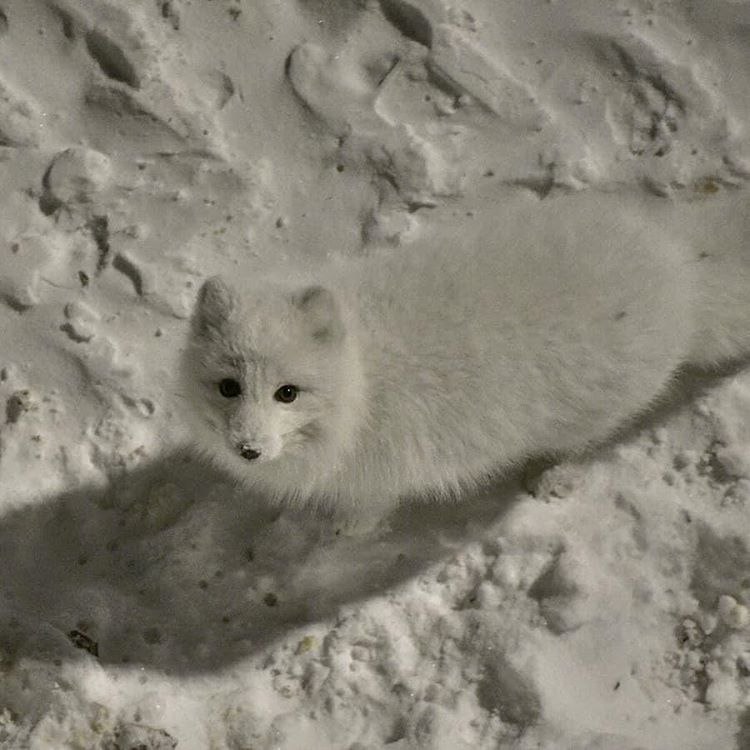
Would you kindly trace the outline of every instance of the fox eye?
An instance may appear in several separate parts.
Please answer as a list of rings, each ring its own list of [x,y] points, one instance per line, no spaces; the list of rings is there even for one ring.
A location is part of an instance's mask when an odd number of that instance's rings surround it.
[[[298,387],[293,385],[288,384],[282,386],[275,392],[274,397],[277,401],[284,403],[291,403],[296,400],[299,393]]]
[[[218,385],[219,391],[222,396],[226,398],[237,398],[242,392],[242,386],[237,380],[230,378],[223,378]]]

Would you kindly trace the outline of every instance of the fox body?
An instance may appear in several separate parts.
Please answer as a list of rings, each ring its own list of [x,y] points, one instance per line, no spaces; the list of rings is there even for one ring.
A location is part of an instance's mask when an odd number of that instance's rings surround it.
[[[347,514],[383,512],[401,497],[438,498],[466,490],[533,455],[579,451],[611,434],[624,421],[649,405],[683,364],[710,365],[750,352],[750,254],[737,230],[716,250],[707,243],[719,242],[687,208],[672,210],[683,233],[668,231],[659,215],[629,210],[624,202],[608,197],[572,196],[544,202],[518,199],[504,207],[504,225],[513,227],[504,241],[502,227],[488,225],[467,239],[449,234],[404,248],[327,265],[308,281],[257,277],[236,286],[214,276],[199,291],[182,370],[194,438],[208,456],[237,479],[273,498],[327,506]]]

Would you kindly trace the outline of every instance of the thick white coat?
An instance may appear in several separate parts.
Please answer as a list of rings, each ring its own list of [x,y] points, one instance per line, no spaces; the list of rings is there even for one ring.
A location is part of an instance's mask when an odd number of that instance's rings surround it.
[[[577,452],[609,436],[619,425],[651,404],[682,364],[712,365],[750,352],[750,248],[737,228],[720,239],[703,227],[717,207],[638,207],[615,197],[583,195],[538,201],[510,198],[496,223],[476,221],[484,227],[465,238],[444,223],[442,238],[327,265],[310,282],[259,278],[235,287],[215,278],[206,282],[196,309],[182,373],[195,442],[218,464],[243,483],[275,498],[329,506],[346,514],[379,513],[406,496],[443,497],[469,488],[533,455]],[[272,393],[285,382],[301,386],[300,397],[292,405],[275,402]],[[222,399],[216,384],[227,376],[243,384],[240,398]],[[236,449],[242,442],[262,447],[263,458],[249,463]],[[309,283],[320,284],[327,291],[304,292]]]

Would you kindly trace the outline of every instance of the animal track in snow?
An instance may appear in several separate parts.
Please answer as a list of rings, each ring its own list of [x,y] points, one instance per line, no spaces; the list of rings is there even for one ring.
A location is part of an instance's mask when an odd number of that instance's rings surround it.
[[[288,76],[296,93],[341,141],[340,153],[343,160],[359,167],[368,166],[394,186],[405,203],[415,205],[433,205],[438,197],[458,194],[461,190],[462,177],[459,160],[416,130],[411,124],[388,121],[376,108],[379,87],[384,81],[373,81],[363,67],[341,55],[332,55],[316,45],[304,44],[294,50],[288,62]]]
[[[558,635],[575,630],[591,618],[592,614],[585,609],[587,596],[583,582],[587,579],[582,573],[585,568],[582,561],[575,559],[571,552],[561,548],[552,557],[547,565],[528,590],[528,596],[538,602],[541,615],[550,631]]]
[[[404,36],[426,47],[425,65],[437,84],[448,89],[453,96],[469,95],[505,122],[523,129],[538,130],[551,118],[537,102],[531,90],[508,70],[497,57],[489,54],[471,38],[474,24],[459,24],[453,21],[461,16],[455,11],[446,18],[442,8],[431,2],[411,3],[402,0],[381,0],[380,5],[384,15]]]
[[[96,29],[92,29],[85,34],[86,47],[90,55],[97,63],[104,74],[113,80],[121,82],[135,89],[140,88],[140,78],[133,64],[120,46],[102,32]]]
[[[0,296],[6,303],[18,311],[34,306],[40,302],[40,293],[41,276],[45,268],[51,264],[53,257],[48,245],[42,237],[36,236],[29,236],[19,238],[10,243],[8,249],[8,262],[0,280]],[[4,264],[0,263],[0,270]]]
[[[293,49],[288,61],[287,75],[297,95],[336,134],[343,137],[352,132],[361,132],[380,128],[373,109],[377,86],[376,82],[369,80],[365,69],[342,54],[331,54],[317,44],[305,43]]]
[[[539,718],[542,712],[541,698],[531,679],[514,668],[510,661],[497,654],[493,660],[489,660],[477,685],[477,698],[480,706],[489,712],[496,713],[505,722],[523,728],[533,725]]]
[[[401,0],[380,0],[379,4],[384,17],[406,37],[428,48],[432,47],[433,37],[432,23],[427,16],[418,5]]]
[[[61,23],[63,35],[69,42],[75,44],[81,39],[89,56],[105,76],[113,81],[134,89],[141,88],[141,75],[138,71],[138,63],[133,60],[141,55],[137,51],[143,47],[138,41],[138,33],[130,18],[112,5],[105,12],[105,21],[94,21],[89,8],[84,4],[72,3],[67,0],[56,0],[52,5]],[[128,46],[132,48],[133,52],[129,51]]]
[[[464,31],[448,24],[440,24],[436,29],[432,48],[427,60],[428,68],[456,88],[456,92],[468,94],[476,99],[503,121],[524,130],[539,131],[550,118],[550,114],[541,107],[530,89],[472,41]]]
[[[123,251],[116,254],[113,264],[114,268],[122,273],[130,279],[137,294],[141,296],[148,294],[154,291],[155,287],[155,278],[156,274],[149,264],[145,263],[136,257],[133,253],[127,251]]]
[[[64,205],[68,206],[73,203],[91,203],[97,194],[111,186],[111,160],[105,155],[97,151],[80,147],[71,147],[58,154],[51,162],[42,180],[43,193],[40,199],[40,209],[46,215],[50,215]]]
[[[699,58],[695,59],[667,39],[653,39],[635,32],[622,39],[594,36],[590,38],[591,50],[601,66],[611,72],[612,85],[606,97],[604,115],[615,144],[625,149],[632,159],[648,169],[647,185],[657,193],[668,193],[672,186],[684,187],[689,168],[700,169],[702,156],[693,144],[725,143],[728,150],[738,127],[714,83],[711,68]],[[731,170],[726,170],[726,177],[731,178]],[[703,192],[712,190],[710,184]]]

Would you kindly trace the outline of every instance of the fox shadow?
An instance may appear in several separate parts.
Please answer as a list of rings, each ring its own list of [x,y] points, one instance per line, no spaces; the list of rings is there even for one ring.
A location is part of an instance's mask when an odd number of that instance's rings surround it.
[[[111,479],[106,487],[85,487],[0,516],[0,650],[3,659],[32,658],[56,662],[93,656],[103,663],[143,665],[175,673],[198,673],[216,670],[251,656],[292,630],[335,615],[340,606],[354,604],[409,579],[471,542],[486,539],[526,487],[555,460],[540,459],[460,503],[406,505],[391,516],[386,530],[359,538],[337,535],[332,521],[315,515],[270,508],[183,450]],[[646,428],[660,423],[722,379],[743,370],[747,363],[720,374],[686,372],[658,404],[580,460],[598,456]]]
[[[476,539],[505,512],[515,493],[510,485],[494,485],[472,500],[438,506],[412,506],[394,513],[385,531],[359,538],[337,534],[333,522],[318,515],[272,509],[228,483],[226,479],[185,452],[178,452],[115,478],[105,488],[82,488],[9,513],[0,519],[0,564],[4,572],[0,586],[0,646],[5,659],[29,658],[54,662],[94,657],[102,663],[141,665],[176,673],[197,673],[219,669],[251,655],[296,627],[334,615],[340,606],[355,603],[404,581],[457,549],[469,539]]]

